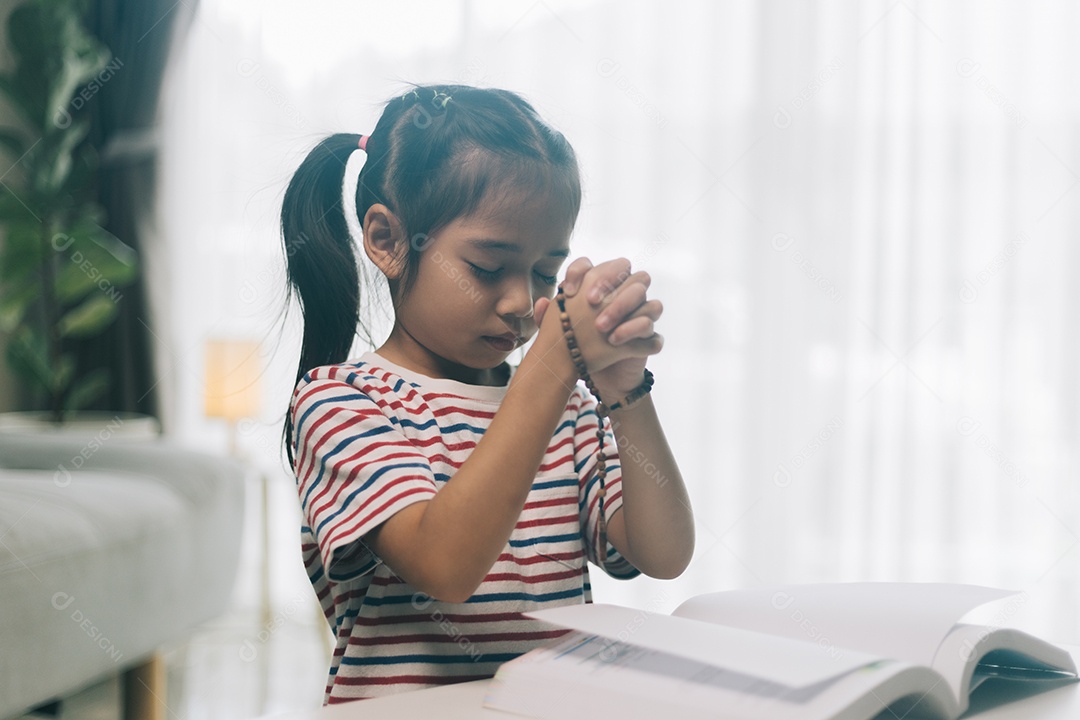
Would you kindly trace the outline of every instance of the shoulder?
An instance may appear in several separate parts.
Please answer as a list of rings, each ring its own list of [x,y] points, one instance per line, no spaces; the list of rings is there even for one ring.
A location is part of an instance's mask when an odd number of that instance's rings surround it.
[[[297,382],[290,404],[295,407],[334,398],[338,399],[366,397],[376,401],[408,399],[416,394],[415,386],[399,376],[361,360],[316,367],[309,371]]]

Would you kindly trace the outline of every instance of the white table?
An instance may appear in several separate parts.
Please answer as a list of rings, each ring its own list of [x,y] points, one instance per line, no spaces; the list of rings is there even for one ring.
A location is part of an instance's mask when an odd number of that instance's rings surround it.
[[[442,720],[474,720],[481,718],[492,720],[507,720],[522,717],[482,707],[489,680],[480,680],[314,709],[310,711],[272,716],[275,720],[397,720],[403,718],[438,718]],[[1027,720],[1080,718],[1080,682],[1019,699],[996,695],[992,698],[1000,703],[984,710],[974,707],[964,716],[986,720]],[[1080,667],[1080,645],[1061,644],[1069,652]],[[988,700],[992,697],[987,693],[983,700]]]

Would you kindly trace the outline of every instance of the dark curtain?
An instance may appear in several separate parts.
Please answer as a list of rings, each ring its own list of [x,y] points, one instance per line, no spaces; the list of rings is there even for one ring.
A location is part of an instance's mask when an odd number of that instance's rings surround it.
[[[164,73],[171,50],[180,45],[194,17],[196,0],[91,0],[86,25],[112,52],[114,69],[87,106],[92,116],[92,128],[88,140],[99,152],[97,196],[106,213],[105,228],[138,252],[158,241],[152,222],[156,193],[158,162],[157,108]],[[167,351],[151,332],[154,328],[146,300],[146,268],[142,262],[137,281],[123,288],[123,300],[118,303],[119,317],[105,332],[81,342],[75,349],[80,374],[103,366],[111,372],[108,392],[87,409],[144,413],[159,417],[155,353]]]

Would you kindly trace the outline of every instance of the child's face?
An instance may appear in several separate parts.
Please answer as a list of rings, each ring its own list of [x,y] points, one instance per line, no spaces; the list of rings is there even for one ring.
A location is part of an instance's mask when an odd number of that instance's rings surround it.
[[[416,281],[405,300],[398,305],[394,333],[397,337],[396,349],[409,357],[414,363],[425,362],[425,372],[436,377],[444,376],[483,385],[492,379],[482,371],[496,367],[538,331],[532,311],[538,297],[554,297],[558,273],[569,252],[569,237],[573,226],[566,210],[545,197],[522,195],[515,201],[484,205],[471,216],[458,218],[428,239],[420,255]],[[521,338],[514,343],[492,339],[509,332]]]

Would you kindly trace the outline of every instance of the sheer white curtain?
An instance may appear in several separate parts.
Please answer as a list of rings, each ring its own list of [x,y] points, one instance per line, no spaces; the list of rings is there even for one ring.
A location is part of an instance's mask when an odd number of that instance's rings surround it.
[[[187,49],[172,68],[167,101],[163,225],[170,241],[153,266],[168,429],[194,445],[224,445],[221,430],[200,416],[202,340],[211,335],[258,337],[265,343],[265,413],[240,439],[279,480],[284,508],[291,486],[277,442],[299,348],[295,322],[276,325],[284,283],[276,213],[288,175],[322,134],[374,127],[381,102],[410,82],[470,82],[519,90],[576,146],[584,169],[585,199],[572,250],[597,262],[624,255],[653,276],[652,295],[664,301],[665,349],[653,360],[654,398],[694,500],[700,540],[691,568],[677,581],[616,582],[594,572],[595,599],[666,611],[696,592],[757,584],[868,579],[956,581],[1015,587],[1032,598],[1020,612],[1030,628],[1077,641],[1078,516],[1077,475],[1080,351],[1076,326],[1080,160],[1075,84],[1077,11],[1070,3],[782,2],[563,2],[304,5],[203,1]],[[274,591],[289,598],[305,592],[289,507],[275,539],[298,571]]]

